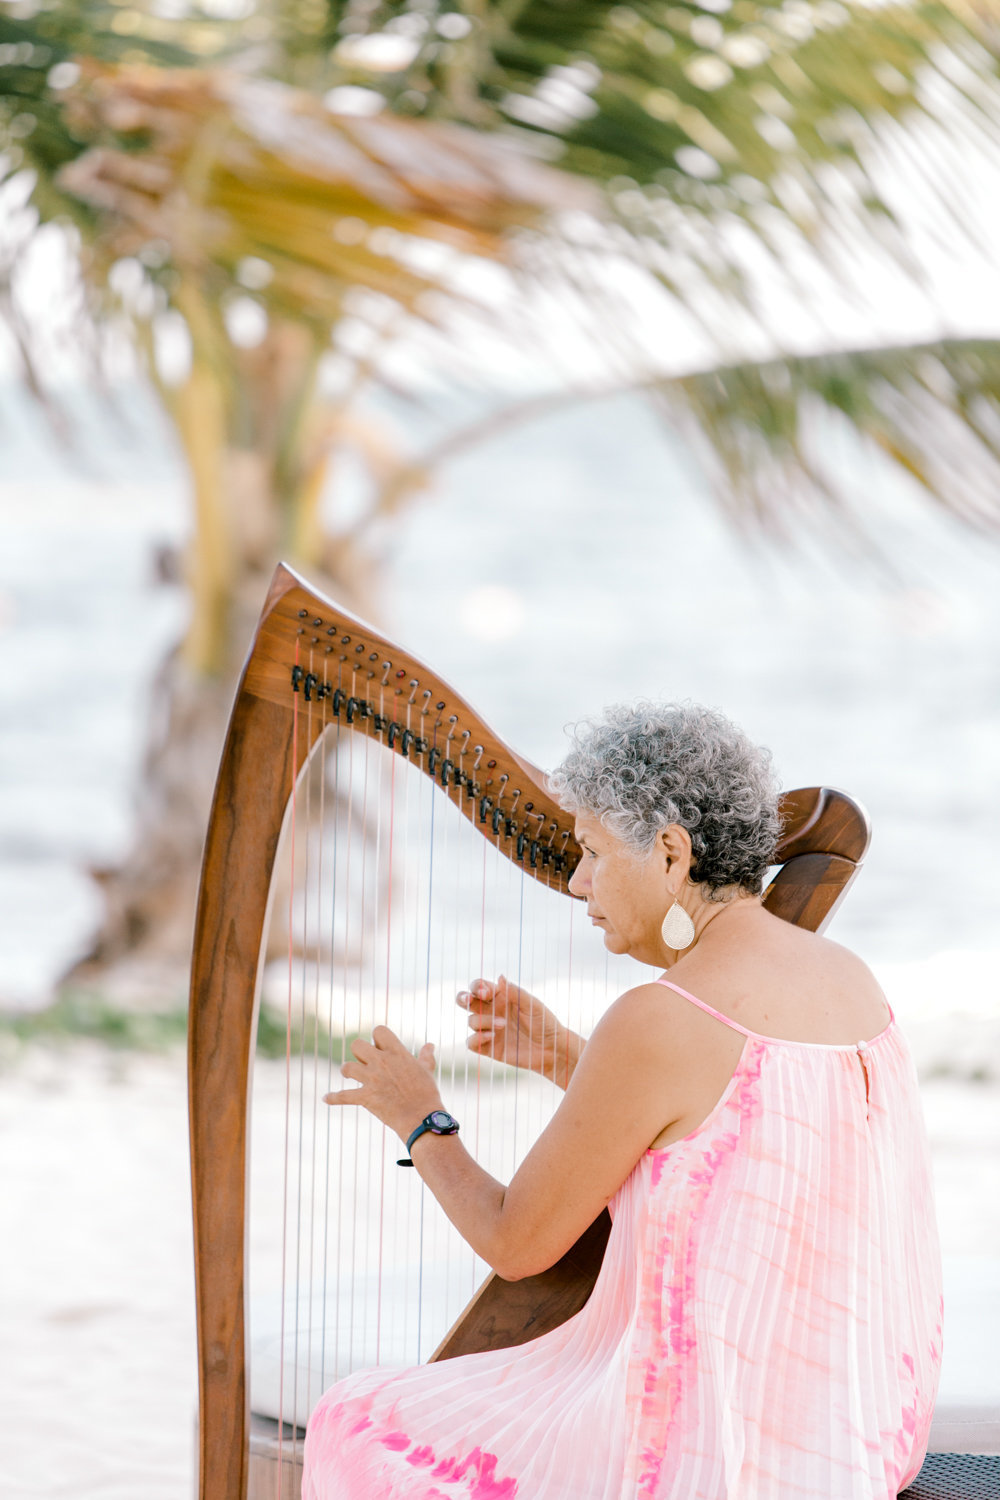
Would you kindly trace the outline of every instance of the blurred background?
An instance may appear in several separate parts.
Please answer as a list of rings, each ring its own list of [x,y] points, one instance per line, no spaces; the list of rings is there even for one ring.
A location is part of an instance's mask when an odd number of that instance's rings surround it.
[[[566,724],[621,698],[689,697],[723,708],[773,751],[785,785],[842,785],[870,809],[875,835],[866,869],[831,930],[877,969],[921,1068],[946,1254],[1000,1255],[1000,1013],[998,999],[1000,647],[1000,18],[991,0],[864,4],[804,0],[612,5],[574,0],[352,0],[0,1],[0,1167],[9,1217],[0,1252],[7,1495],[185,1498],[190,1492],[195,1394],[183,1050],[185,984],[201,838],[235,679],[278,558],[424,657],[539,765],[559,760]]]

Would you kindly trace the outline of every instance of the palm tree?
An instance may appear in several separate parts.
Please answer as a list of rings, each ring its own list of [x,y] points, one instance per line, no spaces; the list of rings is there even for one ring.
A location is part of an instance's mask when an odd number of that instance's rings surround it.
[[[150,925],[149,892],[168,889],[180,932],[205,800],[202,741],[217,734],[218,676],[232,671],[244,613],[279,550],[318,570],[341,592],[366,588],[358,533],[330,538],[318,523],[318,503],[336,446],[351,437],[364,448],[376,479],[371,517],[402,503],[436,455],[398,462],[355,417],[355,399],[399,340],[486,312],[456,273],[470,257],[502,263],[523,286],[544,286],[591,310],[588,327],[604,373],[582,388],[565,375],[555,400],[629,383],[708,443],[723,500],[734,519],[795,530],[842,502],[808,447],[817,409],[837,412],[915,477],[936,502],[978,526],[994,526],[1000,344],[945,337],[916,347],[842,347],[820,328],[810,349],[786,348],[769,330],[763,289],[822,277],[843,288],[860,249],[920,275],[885,188],[889,167],[917,149],[944,228],[966,234],[960,189],[947,168],[948,142],[997,143],[997,98],[991,12],[968,3],[867,6],[818,0],[611,4],[569,0],[389,4],[303,0],[187,7],[167,20],[155,3],[36,6],[33,0],[0,16],[0,111],[8,177],[34,173],[31,200],[40,221],[62,220],[75,236],[93,320],[123,315],[177,432],[191,472],[197,527],[189,572],[196,604],[183,659],[173,670],[174,734],[154,757],[169,817],[143,836],[144,861],[108,890],[119,919],[104,937],[106,955]],[[696,364],[666,372],[633,328],[614,286],[621,264],[641,267],[701,352]],[[31,388],[47,399],[12,289],[13,262],[1,294]],[[935,425],[947,418],[969,453],[960,475],[942,470]],[[168,319],[187,341],[190,357],[179,375],[164,367],[157,336]],[[347,372],[336,398],[322,392],[319,373],[331,348]],[[502,314],[511,333],[525,336],[514,297]],[[252,341],[240,333],[240,316],[257,319]],[[452,433],[437,457],[475,435]]]

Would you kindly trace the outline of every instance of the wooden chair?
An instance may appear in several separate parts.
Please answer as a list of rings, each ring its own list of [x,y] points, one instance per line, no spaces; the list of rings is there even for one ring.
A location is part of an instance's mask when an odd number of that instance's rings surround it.
[[[251,1423],[248,1396],[245,1292],[247,1139],[250,1083],[266,924],[278,840],[296,781],[323,736],[334,724],[375,740],[417,766],[484,836],[526,872],[563,893],[579,855],[570,818],[550,799],[541,772],[510,749],[453,690],[416,658],[308,586],[282,565],[275,574],[236,697],[208,828],[193,952],[189,1042],[189,1071],[199,1375],[199,1494],[202,1500],[290,1500],[299,1493],[296,1445],[272,1423]],[[858,872],[870,838],[866,815],[848,796],[816,787],[787,793],[781,802],[786,827],[778,850],[781,866],[764,895],[769,911],[813,931],[825,927]],[[509,1284],[492,1275],[437,1350],[434,1359],[521,1343],[559,1325],[585,1304],[599,1269],[610,1225],[605,1213],[559,1263],[540,1275]],[[914,1487],[912,1500],[932,1500],[931,1492]]]

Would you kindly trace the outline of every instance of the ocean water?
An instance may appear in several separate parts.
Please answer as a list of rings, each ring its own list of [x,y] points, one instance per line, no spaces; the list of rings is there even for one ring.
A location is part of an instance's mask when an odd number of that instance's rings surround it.
[[[828,458],[866,519],[868,539],[837,547],[802,528],[797,551],[740,538],[723,522],[694,457],[639,400],[618,398],[567,409],[509,430],[454,460],[407,511],[371,527],[370,544],[382,560],[381,583],[366,612],[436,667],[515,745],[544,767],[561,757],[565,725],[616,701],[640,697],[689,698],[722,708],[772,749],[784,785],[842,785],[869,808],[875,834],[865,870],[830,930],[878,969],[926,1067],[1000,1073],[996,963],[1000,950],[997,775],[1000,770],[1000,549],[935,513],[889,470],[831,431]],[[131,840],[148,717],[164,710],[153,694],[154,669],[185,624],[183,591],[158,581],[158,556],[182,543],[190,524],[186,483],[162,423],[142,391],[131,393],[114,422],[93,397],[77,395],[77,453],[63,454],[37,413],[15,389],[0,391],[0,913],[0,1007],[46,1004],[57,975],[84,946],[100,915],[100,894],[87,872],[119,860]],[[402,448],[421,450],[464,413],[438,393],[423,409],[384,402],[370,414]],[[344,460],[325,498],[333,526],[356,522],[369,500],[361,475]]]

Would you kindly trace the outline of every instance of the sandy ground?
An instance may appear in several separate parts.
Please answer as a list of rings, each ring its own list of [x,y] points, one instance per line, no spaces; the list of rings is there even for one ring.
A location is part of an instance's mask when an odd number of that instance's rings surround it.
[[[4,1205],[0,1263],[0,1325],[3,1329],[0,1398],[4,1435],[3,1493],[6,1500],[67,1497],[77,1500],[189,1500],[193,1490],[194,1331],[184,1057],[123,1054],[78,1044],[61,1049],[30,1046],[0,1072],[0,1168]],[[923,1096],[934,1155],[944,1253],[1000,1255],[1000,1087],[940,1079],[926,1082]]]

